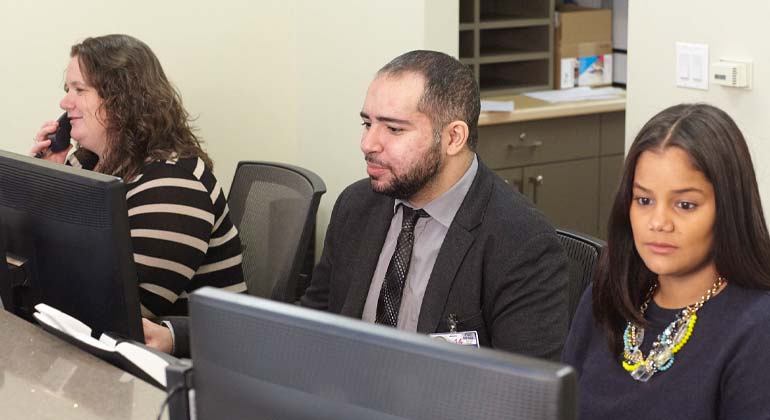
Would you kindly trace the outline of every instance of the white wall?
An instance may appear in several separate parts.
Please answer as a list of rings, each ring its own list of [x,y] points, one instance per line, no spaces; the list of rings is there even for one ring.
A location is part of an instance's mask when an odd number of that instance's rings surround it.
[[[715,0],[646,0],[642,1],[629,1],[629,40],[626,144],[627,148],[643,124],[656,113],[668,106],[683,102],[706,102],[725,109],[735,120],[749,143],[767,218],[770,210],[770,168],[767,164],[770,159],[770,50],[767,39],[768,28],[767,19],[770,14],[770,3],[766,0],[737,0],[727,3]],[[709,44],[709,62],[728,57],[754,60],[753,90],[735,89],[712,84],[708,91],[679,88],[675,86],[675,45],[676,41]]]
[[[321,242],[336,196],[350,183],[366,176],[363,158],[359,148],[361,131],[359,114],[367,88],[377,70],[389,61],[404,52],[415,49],[435,49],[457,56],[458,42],[459,6],[457,1],[433,0],[422,1],[406,0],[385,2],[353,0],[336,0],[337,7],[331,9],[326,1],[307,1],[297,9],[298,40],[297,53],[297,110],[295,116],[298,144],[298,164],[316,171],[326,182],[328,190],[322,201],[318,216],[319,230],[317,241]]]
[[[195,0],[111,2],[72,0],[65,2],[49,0],[33,1],[0,0],[0,43],[5,51],[0,76],[2,83],[0,98],[0,148],[26,154],[34,134],[43,121],[59,116],[58,104],[70,46],[88,36],[124,32],[142,39],[156,52],[168,76],[180,91],[189,112],[198,118],[196,124],[215,163],[215,173],[224,187],[229,187],[237,160],[284,161],[313,170],[324,179],[329,190],[320,203],[318,241],[322,240],[334,200],[346,185],[365,176],[365,169],[358,146],[361,130],[358,116],[367,86],[377,69],[396,56],[411,49],[436,49],[457,56],[458,0],[399,0],[377,1],[343,0],[221,0],[216,2]]]

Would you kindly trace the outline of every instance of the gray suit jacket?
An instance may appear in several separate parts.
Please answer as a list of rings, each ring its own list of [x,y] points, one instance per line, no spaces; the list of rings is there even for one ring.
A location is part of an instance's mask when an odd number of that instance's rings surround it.
[[[521,195],[515,192],[480,161],[479,168],[472,185],[452,223],[441,247],[422,302],[417,330],[422,333],[447,332],[449,314],[457,314],[458,331],[477,330],[482,345],[527,355],[558,360],[567,332],[567,309],[566,290],[568,274],[567,259],[552,228],[537,209]],[[332,213],[321,258],[313,273],[312,281],[301,300],[303,306],[324,310],[361,319],[370,284],[393,214],[394,199],[373,192],[367,178],[351,185],[339,196]]]

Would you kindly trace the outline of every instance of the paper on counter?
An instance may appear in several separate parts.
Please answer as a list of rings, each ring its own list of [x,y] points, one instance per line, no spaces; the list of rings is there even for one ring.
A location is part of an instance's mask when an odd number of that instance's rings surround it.
[[[624,93],[623,89],[615,87],[592,88],[588,87],[578,87],[569,89],[532,92],[524,93],[523,95],[548,102],[565,102],[591,100],[606,99],[614,99],[619,97]]]
[[[480,100],[481,104],[480,104],[482,112],[514,112],[514,101],[502,101],[484,100]]]

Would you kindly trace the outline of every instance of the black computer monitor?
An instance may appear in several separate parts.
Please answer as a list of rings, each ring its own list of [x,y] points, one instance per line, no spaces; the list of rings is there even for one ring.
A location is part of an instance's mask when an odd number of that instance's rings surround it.
[[[126,187],[120,178],[74,168],[0,150],[0,215],[7,253],[24,266],[10,271],[13,282],[13,307],[5,309],[30,319],[35,304],[41,302],[48,304],[80,320],[91,327],[96,337],[102,332],[113,332],[143,342],[136,274],[129,228],[126,198]]]
[[[336,419],[476,419],[576,419],[576,373],[570,366],[483,348],[469,348],[434,340],[429,337],[279,302],[205,288],[192,294],[190,302],[193,373],[192,380],[195,393],[195,408],[198,418]]]
[[[12,306],[12,291],[10,281],[8,274],[7,264],[4,262],[0,262],[0,310]],[[2,219],[0,219],[0,256],[6,255],[5,248]]]

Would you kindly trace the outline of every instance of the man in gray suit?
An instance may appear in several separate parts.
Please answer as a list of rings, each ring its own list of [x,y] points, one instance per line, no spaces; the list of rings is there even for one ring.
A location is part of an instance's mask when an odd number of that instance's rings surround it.
[[[313,273],[312,281],[301,301],[302,305],[422,333],[477,331],[480,345],[538,357],[558,359],[567,329],[567,259],[554,232],[540,212],[489,169],[475,155],[480,104],[478,87],[470,70],[448,55],[431,51],[412,51],[394,59],[379,71],[369,87],[361,113],[363,129],[361,145],[369,178],[356,182],[343,191],[334,206],[321,258]]]

